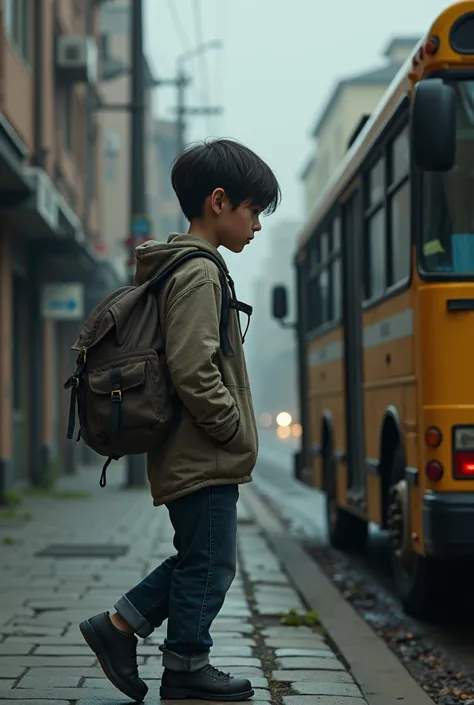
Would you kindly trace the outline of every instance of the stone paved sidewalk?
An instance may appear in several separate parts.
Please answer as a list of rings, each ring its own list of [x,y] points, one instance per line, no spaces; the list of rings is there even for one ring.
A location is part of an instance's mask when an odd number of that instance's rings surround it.
[[[26,705],[111,705],[129,701],[106,680],[95,658],[83,641],[78,629],[78,622],[94,613],[112,608],[114,600],[173,551],[171,529],[166,510],[153,508],[147,490],[121,490],[122,470],[111,470],[106,490],[98,489],[98,471],[83,470],[78,477],[63,479],[57,496],[27,497],[24,509],[32,515],[29,520],[22,520],[23,506],[17,518],[0,518],[0,705],[16,701]],[[239,563],[237,575],[222,611],[213,627],[214,648],[212,661],[215,666],[251,678],[255,689],[254,702],[282,705],[364,705],[365,701],[356,685],[321,634],[307,627],[283,626],[280,619],[292,609],[304,615],[306,610],[265,540],[245,509],[245,495],[249,488],[243,488],[239,511]],[[150,687],[146,704],[157,701],[162,666],[158,645],[165,635],[163,628],[139,644],[140,673]],[[51,544],[120,544],[128,547],[126,555],[114,559],[94,557],[71,558],[41,557],[35,555]]]

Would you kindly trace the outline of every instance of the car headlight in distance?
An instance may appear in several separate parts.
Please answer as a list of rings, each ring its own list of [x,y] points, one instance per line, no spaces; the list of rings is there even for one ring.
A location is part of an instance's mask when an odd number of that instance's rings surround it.
[[[277,415],[276,420],[278,426],[281,427],[288,427],[291,425],[292,421],[292,417],[290,413],[283,411]]]

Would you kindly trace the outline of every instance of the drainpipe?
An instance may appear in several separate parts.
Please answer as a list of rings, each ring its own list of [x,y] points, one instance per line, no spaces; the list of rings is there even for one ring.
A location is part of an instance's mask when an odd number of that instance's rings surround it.
[[[34,54],[35,73],[34,94],[34,162],[36,166],[44,168],[46,151],[43,144],[44,134],[44,113],[43,109],[44,105],[44,35],[45,31],[44,8],[44,0],[36,0],[35,7],[35,34],[34,43],[35,47]]]

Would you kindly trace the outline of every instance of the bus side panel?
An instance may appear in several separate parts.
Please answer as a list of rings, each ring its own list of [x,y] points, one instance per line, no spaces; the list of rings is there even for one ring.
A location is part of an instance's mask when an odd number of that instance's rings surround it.
[[[413,314],[410,291],[406,291],[363,313],[364,383],[366,418],[365,428],[368,507],[368,518],[380,525],[382,520],[381,505],[381,483],[379,473],[382,428],[385,412],[391,406],[397,410],[402,428],[407,418],[413,419],[413,401],[407,408],[407,400],[411,399],[415,389],[413,343]]]
[[[323,434],[325,414],[329,419],[329,427],[332,432],[332,447],[336,460],[345,456],[346,448],[344,384],[343,359],[343,331],[340,327],[310,342],[308,348],[309,384],[310,412],[311,420],[312,473],[314,486],[323,489],[324,485],[323,468],[324,439]]]

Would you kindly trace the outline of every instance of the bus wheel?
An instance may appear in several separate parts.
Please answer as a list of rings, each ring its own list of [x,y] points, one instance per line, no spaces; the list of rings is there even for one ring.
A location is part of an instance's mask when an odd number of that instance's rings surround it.
[[[393,578],[399,598],[407,614],[417,618],[429,620],[440,616],[440,607],[443,603],[441,596],[444,584],[442,563],[416,554],[412,546],[412,538],[409,495],[409,490],[405,475],[405,463],[403,449],[400,443],[394,454],[392,467],[387,524],[391,539],[392,549],[391,563]]]
[[[338,550],[357,551],[364,551],[367,542],[368,530],[368,526],[367,522],[351,513],[337,506],[336,494],[336,482],[335,463],[332,464],[333,470],[328,478],[328,483],[326,491],[326,511],[329,541],[332,546]]]

